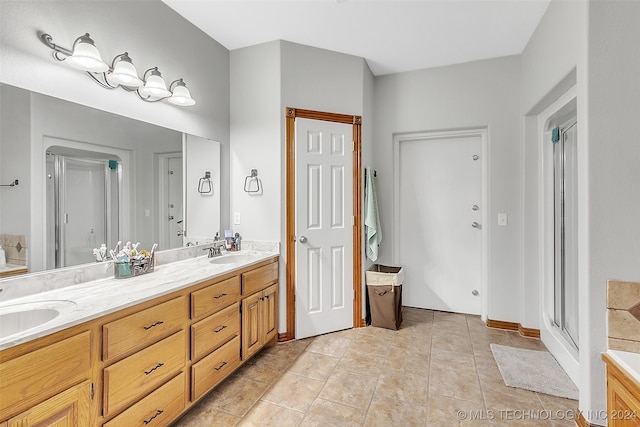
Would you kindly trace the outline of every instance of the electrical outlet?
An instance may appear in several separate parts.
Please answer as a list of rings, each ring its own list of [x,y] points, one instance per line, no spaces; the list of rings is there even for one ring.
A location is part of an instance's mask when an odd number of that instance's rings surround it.
[[[498,213],[498,225],[501,226],[507,226],[508,224],[508,215],[505,213]]]
[[[234,225],[240,225],[241,221],[240,212],[235,212],[234,215]]]

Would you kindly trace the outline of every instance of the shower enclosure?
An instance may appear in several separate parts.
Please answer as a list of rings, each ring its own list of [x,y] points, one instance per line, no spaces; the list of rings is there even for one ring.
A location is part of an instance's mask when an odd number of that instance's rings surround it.
[[[109,248],[113,248],[117,241],[119,222],[119,193],[121,170],[121,162],[112,155],[60,147],[51,147],[47,152],[46,160],[47,178],[47,268],[57,268],[71,266],[96,261],[92,250],[99,247],[104,243]]]
[[[568,342],[578,350],[579,345],[578,324],[578,239],[577,150],[577,125],[575,117],[558,127],[558,140],[553,143],[553,171],[554,233],[554,299],[553,322]]]

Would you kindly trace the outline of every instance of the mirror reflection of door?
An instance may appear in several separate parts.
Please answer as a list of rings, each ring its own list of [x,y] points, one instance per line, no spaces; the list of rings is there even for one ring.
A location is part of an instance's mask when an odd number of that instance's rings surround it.
[[[54,149],[47,154],[47,218],[48,227],[47,252],[47,264],[57,268],[95,262],[93,248],[99,248],[104,243],[109,248],[113,248],[117,240],[119,221],[119,165],[118,160],[105,158],[93,158],[85,157],[80,153],[72,153],[68,148],[64,154],[57,154]],[[98,152],[95,157],[103,157]]]

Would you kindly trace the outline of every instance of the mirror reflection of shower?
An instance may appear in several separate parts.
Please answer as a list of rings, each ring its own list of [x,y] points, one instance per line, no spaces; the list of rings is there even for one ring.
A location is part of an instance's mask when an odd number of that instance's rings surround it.
[[[103,242],[109,248],[113,248],[118,240],[120,220],[119,202],[122,172],[122,160],[111,154],[81,150],[64,147],[54,146],[47,150],[46,161],[47,185],[46,222],[47,220],[46,259],[47,268],[58,268],[94,262],[93,248],[99,248]]]

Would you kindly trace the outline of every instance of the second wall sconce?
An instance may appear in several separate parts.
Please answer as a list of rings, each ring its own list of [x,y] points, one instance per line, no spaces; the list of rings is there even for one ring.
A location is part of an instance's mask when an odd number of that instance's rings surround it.
[[[147,69],[140,79],[137,70],[127,52],[115,56],[110,65],[104,62],[98,49],[88,33],[79,37],[75,40],[71,49],[67,49],[53,43],[52,37],[45,33],[40,35],[41,41],[54,51],[52,56],[59,61],[64,61],[75,68],[84,71],[97,83],[105,89],[115,89],[119,87],[130,92],[135,92],[140,99],[149,102],[155,102],[165,99],[172,104],[180,106],[193,106],[195,102],[182,78],[172,81],[168,88],[157,66]]]

